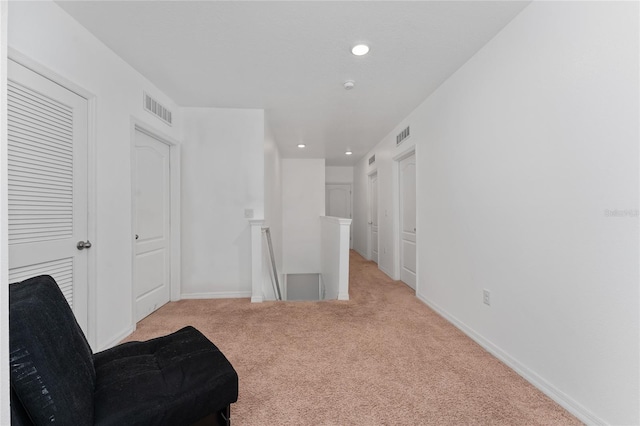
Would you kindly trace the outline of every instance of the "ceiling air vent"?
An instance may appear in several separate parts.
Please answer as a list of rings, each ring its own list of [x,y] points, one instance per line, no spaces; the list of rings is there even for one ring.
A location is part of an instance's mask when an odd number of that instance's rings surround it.
[[[396,145],[399,145],[406,139],[410,136],[410,128],[408,125],[404,130],[397,135],[396,140]]]
[[[375,155],[373,155],[369,158],[368,163],[369,161],[369,165],[373,165],[371,164],[375,163]]]
[[[157,117],[169,125],[172,125],[172,112],[149,95],[144,91],[144,100],[143,105],[144,109]]]

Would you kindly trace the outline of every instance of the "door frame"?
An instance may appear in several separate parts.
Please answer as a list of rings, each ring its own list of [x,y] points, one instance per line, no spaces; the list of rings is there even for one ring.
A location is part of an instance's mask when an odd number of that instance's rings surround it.
[[[178,141],[135,117],[131,117],[131,213],[131,257],[132,261],[131,290],[131,315],[133,331],[136,327],[135,314],[135,296],[134,283],[136,270],[135,255],[135,245],[134,230],[136,221],[135,198],[136,179],[135,174],[135,143],[136,131],[139,131],[169,146],[170,197],[170,301],[177,301],[181,299],[180,275],[181,275],[180,206],[180,145]]]
[[[367,174],[367,259],[372,261],[372,232],[371,230],[372,224],[368,223],[372,221],[372,177],[375,176],[379,179],[378,171],[376,167],[376,169],[371,171]],[[376,263],[379,265],[380,259],[379,234],[378,230],[378,258]],[[379,181],[378,183],[378,203],[379,201]],[[380,218],[379,211],[378,213],[378,223]],[[378,207],[376,204],[376,210]]]
[[[13,61],[25,67],[85,99],[87,103],[87,199],[87,239],[91,242],[93,247],[99,246],[97,235],[97,135],[97,99],[96,95],[78,85],[15,49],[8,47],[8,59]],[[95,350],[97,345],[97,250],[95,249],[87,252],[87,322],[87,339],[91,347]]]
[[[415,155],[416,163],[416,187],[417,189],[418,176],[419,172],[418,167],[418,159],[416,146],[414,145],[403,151],[392,158],[393,178],[393,208],[396,213],[393,219],[394,249],[394,262],[393,279],[400,280],[401,274],[401,269],[400,242],[401,238],[400,221],[401,208],[400,201],[400,162],[405,159]],[[419,279],[419,267],[418,256],[419,252],[418,239],[419,219],[417,211],[418,192],[416,188],[416,290],[416,294],[418,293]]]

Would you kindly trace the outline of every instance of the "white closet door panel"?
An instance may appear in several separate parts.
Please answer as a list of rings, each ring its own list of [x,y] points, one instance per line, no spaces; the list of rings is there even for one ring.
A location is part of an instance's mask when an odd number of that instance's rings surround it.
[[[42,275],[50,275],[54,278],[61,289],[69,305],[73,308],[73,258],[65,258],[57,260],[18,268],[14,268],[10,270],[9,277],[9,282],[19,282],[32,277]]]
[[[34,105],[37,109],[46,111],[54,116],[63,115],[69,122],[73,121],[73,114],[72,110],[64,105],[62,105],[56,100],[52,100],[48,95],[41,95],[41,92],[32,86],[26,87],[23,85],[18,85],[12,80],[8,82],[8,93],[17,93],[21,96],[17,99],[21,100],[23,105],[26,104]]]
[[[417,269],[416,260],[416,186],[416,168],[415,155],[402,160],[399,165],[400,177],[399,175],[400,204],[400,279],[415,290],[417,278],[416,273]]]
[[[52,156],[54,156],[72,161],[72,156],[70,156],[68,146],[49,140],[32,135],[23,134],[14,128],[12,136],[16,142],[18,142],[23,146],[31,150],[45,152]]]
[[[87,333],[87,252],[76,248],[77,242],[87,240],[87,101],[69,90],[13,61],[9,61],[7,101],[8,105],[8,204],[9,276],[12,283],[39,275],[51,275],[61,288],[83,330]]]
[[[171,204],[170,173],[170,147],[163,142],[136,128],[134,146],[134,179],[135,183],[134,196],[134,224],[136,237],[134,248],[134,300],[135,318],[137,322],[169,301],[170,297],[171,274],[170,265],[171,240],[170,236]]]
[[[73,109],[66,105],[16,82],[10,81],[8,97],[8,167],[9,243],[13,244],[73,237]]]

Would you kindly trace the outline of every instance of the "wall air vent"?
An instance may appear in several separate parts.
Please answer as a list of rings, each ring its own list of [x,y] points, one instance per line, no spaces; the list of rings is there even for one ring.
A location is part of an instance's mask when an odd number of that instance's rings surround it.
[[[149,95],[145,92],[143,92],[144,96],[143,103],[143,108],[163,121],[168,125],[172,125],[172,112]]]
[[[397,135],[396,140],[396,145],[399,145],[406,139],[410,136],[410,128],[408,125],[404,130]]]
[[[371,164],[375,163],[375,155],[373,155],[369,158],[368,162],[369,160],[369,165],[373,165]]]

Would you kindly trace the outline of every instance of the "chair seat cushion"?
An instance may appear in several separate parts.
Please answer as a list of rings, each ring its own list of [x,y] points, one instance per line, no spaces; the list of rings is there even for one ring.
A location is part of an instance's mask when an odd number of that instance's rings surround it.
[[[238,376],[230,363],[214,344],[193,327],[186,327],[172,334],[144,342],[129,342],[94,355],[96,378],[94,401],[95,425],[189,425],[206,416],[219,410],[236,401],[238,394]]]

